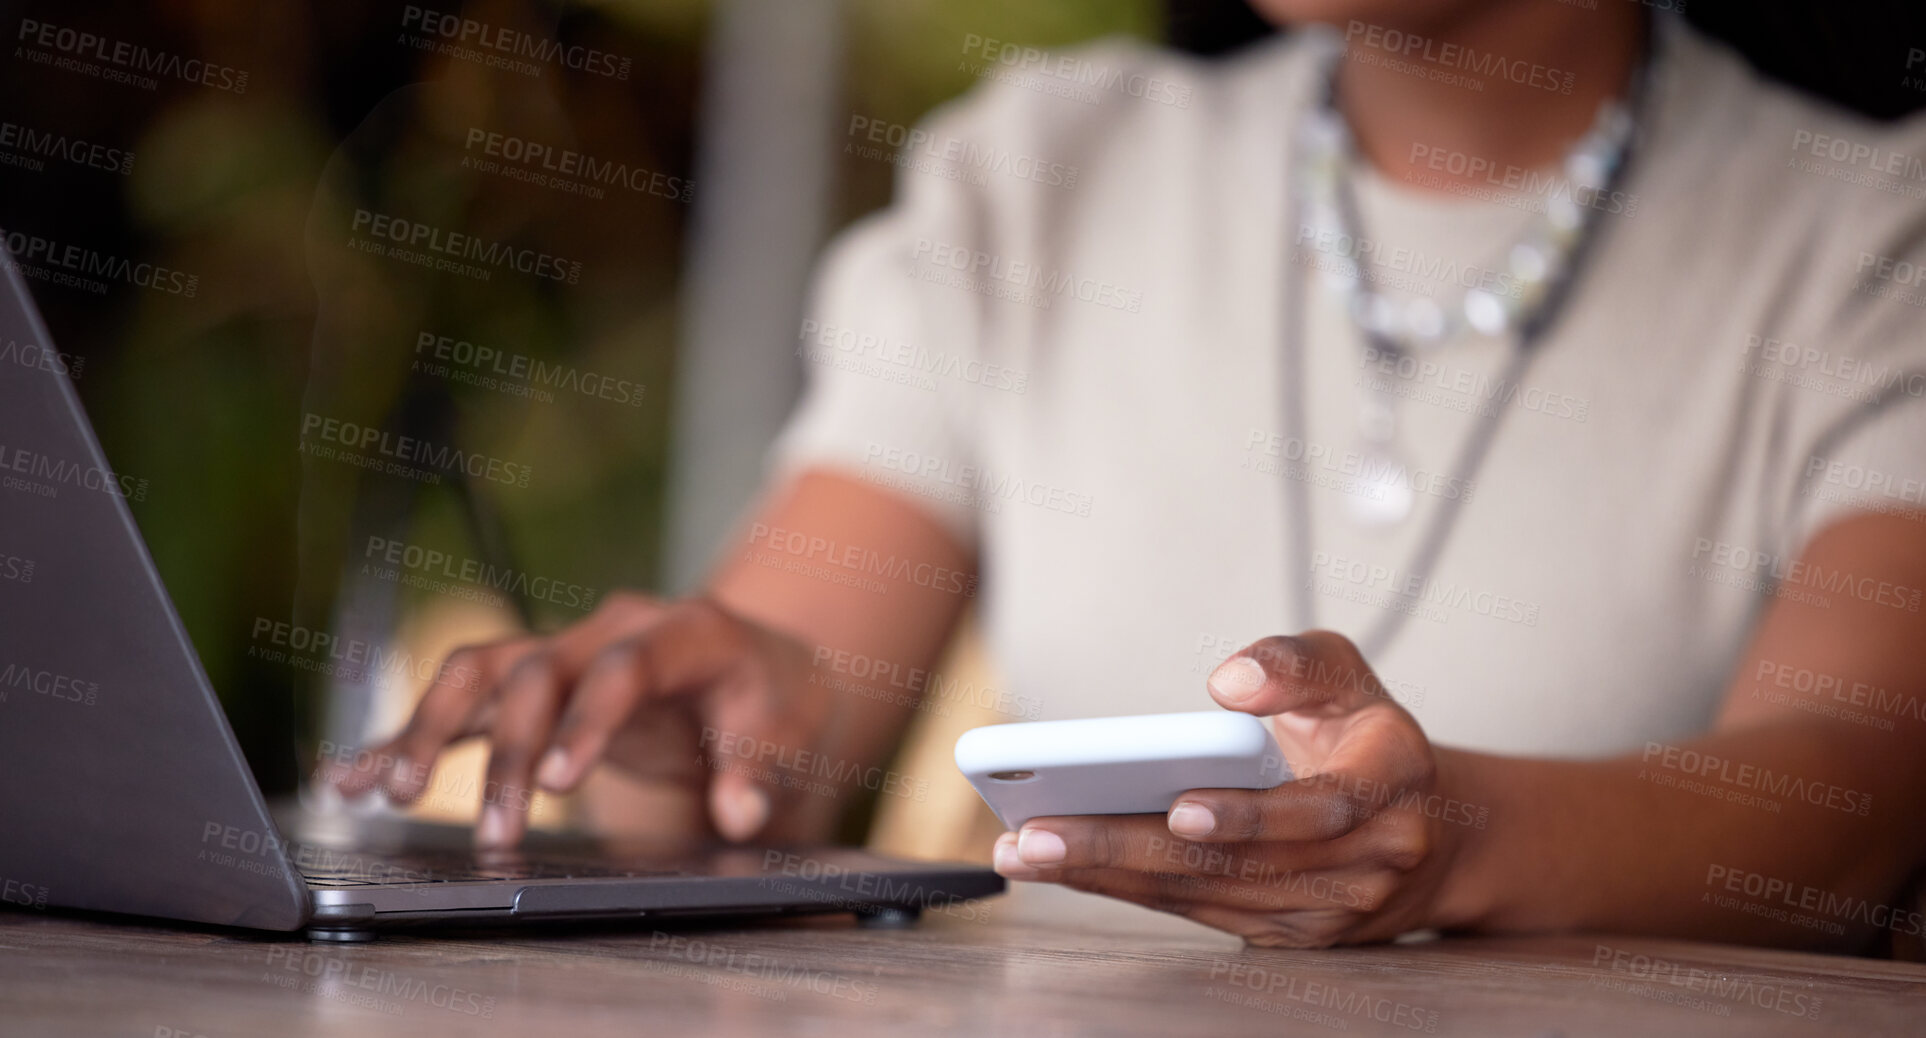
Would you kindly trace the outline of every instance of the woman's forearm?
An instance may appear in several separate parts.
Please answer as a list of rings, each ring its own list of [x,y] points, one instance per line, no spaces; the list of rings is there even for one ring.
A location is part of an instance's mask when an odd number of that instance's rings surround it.
[[[1439,779],[1447,794],[1488,812],[1485,829],[1448,832],[1456,860],[1436,902],[1440,927],[1502,932],[1586,929],[1845,950],[1866,946],[1884,929],[1917,936],[1922,922],[1915,906],[1896,896],[1922,852],[1926,767],[1887,732],[1845,732],[1837,721],[1779,720],[1675,744],[1649,742],[1640,753],[1603,761],[1545,761],[1439,749]]]

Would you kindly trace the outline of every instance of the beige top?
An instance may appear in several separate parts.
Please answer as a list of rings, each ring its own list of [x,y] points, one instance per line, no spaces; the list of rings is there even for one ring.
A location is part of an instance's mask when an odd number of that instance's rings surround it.
[[[1790,566],[1807,536],[1848,509],[1920,506],[1926,484],[1926,287],[1917,286],[1926,204],[1926,124],[1878,127],[1765,82],[1726,48],[1666,21],[1651,104],[1624,196],[1601,216],[1593,260],[1517,385],[1493,384],[1512,343],[1466,334],[1404,373],[1375,364],[1318,269],[1330,250],[1294,253],[1286,206],[1291,129],[1312,98],[1314,66],[1304,32],[1214,64],[1123,43],[1102,43],[1044,71],[1007,75],[933,114],[902,163],[895,206],[850,228],[827,254],[797,349],[812,361],[809,393],[771,456],[778,472],[827,464],[904,491],[981,551],[986,629],[1004,679],[1051,718],[1210,708],[1201,675],[1250,639],[1320,625],[1358,636],[1388,607],[1410,614],[1374,664],[1437,742],[1498,752],[1599,756],[1702,731],[1770,594],[1859,595],[1917,611],[1921,590]],[[1501,259],[1533,207],[1561,186],[1502,176],[1474,198],[1362,177],[1364,226],[1381,240],[1366,265],[1386,291],[1450,301]],[[1395,393],[1413,515],[1387,531],[1358,524],[1345,504],[1361,462],[1355,428],[1370,378]],[[1289,278],[1306,279],[1306,442],[1288,440],[1281,366]],[[1314,616],[1297,615],[1286,485],[1294,478],[1309,490]],[[1431,572],[1408,569],[1421,530],[1456,497],[1463,513]],[[1501,415],[1489,457],[1475,474],[1449,471],[1481,408]]]

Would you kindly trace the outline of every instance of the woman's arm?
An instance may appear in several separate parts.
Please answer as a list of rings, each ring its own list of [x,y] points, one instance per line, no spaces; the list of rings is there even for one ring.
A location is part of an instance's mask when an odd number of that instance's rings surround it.
[[[1866,516],[1840,522],[1812,540],[1799,570],[1825,585],[1847,573],[1860,593],[1832,592],[1825,607],[1787,597],[1772,608],[1737,674],[1714,733],[1686,744],[1653,744],[1617,761],[1563,762],[1500,757],[1434,747],[1413,718],[1390,698],[1350,641],[1325,630],[1263,639],[1231,656],[1210,676],[1210,693],[1224,707],[1269,718],[1298,779],[1271,790],[1198,789],[1181,794],[1167,815],[1035,818],[997,843],[996,868],[1009,878],[1059,883],[1171,911],[1267,945],[1313,946],[1381,940],[1423,927],[1491,931],[1616,930],[1815,947],[1861,948],[1884,929],[1917,936],[1922,919],[1894,896],[1926,859],[1926,664],[1919,588],[1926,587],[1926,527],[1908,517]],[[1863,717],[1816,714],[1806,707],[1855,705]]]
[[[817,467],[780,489],[739,533],[733,551],[716,567],[706,593],[735,614],[810,645],[816,680],[855,690],[836,693],[828,734],[835,745],[796,748],[833,754],[866,768],[889,759],[965,606],[974,598],[977,582],[974,555],[925,511],[904,496],[834,470]]]
[[[1861,948],[1883,928],[1916,938],[1922,929],[1917,905],[1896,897],[1926,859],[1926,616],[1919,589],[1926,587],[1926,514],[1855,516],[1824,529],[1802,553],[1802,571],[1825,583],[1840,574],[1890,585],[1828,594],[1824,606],[1795,596],[1775,600],[1735,674],[1713,732],[1679,744],[1650,743],[1638,754],[1599,763],[1526,760],[1439,749],[1439,784],[1457,798],[1491,808],[1486,830],[1464,834],[1458,864],[1437,898],[1437,923],[1493,930],[1601,929],[1837,949]]]

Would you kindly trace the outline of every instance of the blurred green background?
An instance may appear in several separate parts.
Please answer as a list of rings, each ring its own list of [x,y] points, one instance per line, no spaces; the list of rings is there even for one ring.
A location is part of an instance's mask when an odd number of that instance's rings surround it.
[[[4,21],[15,32],[29,19],[247,73],[244,92],[158,75],[152,90],[22,59],[3,64],[0,121],[133,154],[126,174],[53,158],[0,165],[0,227],[198,276],[192,298],[116,283],[105,292],[31,282],[61,349],[85,359],[77,380],[112,465],[151,484],[133,511],[241,740],[270,793],[291,788],[312,675],[250,654],[261,620],[325,626],[335,611],[339,575],[355,554],[354,511],[386,477],[301,455],[303,414],[318,413],[391,429],[419,426],[461,448],[526,464],[535,473],[528,489],[478,482],[475,491],[517,570],[594,590],[659,587],[679,324],[679,283],[692,209],[687,200],[611,188],[598,200],[464,167],[466,130],[478,126],[688,180],[694,165],[712,5],[704,0],[606,0],[563,7],[511,0],[420,5],[632,59],[628,79],[550,68],[531,78],[416,48],[403,24],[409,5],[335,0],[256,5],[224,0],[19,5]],[[960,47],[968,33],[1024,44],[1059,45],[1112,33],[1155,35],[1161,6],[1147,0],[850,0],[841,6],[843,110],[904,124],[974,84]],[[346,247],[354,209],[391,213],[580,262],[581,279],[570,285],[498,270],[487,280],[431,272]],[[644,386],[640,407],[560,391],[548,402],[411,373],[412,345],[422,329]],[[409,543],[466,559],[485,555],[447,481],[401,494]],[[847,155],[830,139],[837,161],[831,228],[888,201],[893,167]],[[535,601],[533,623],[551,629],[583,614],[563,603]],[[787,341],[769,343],[772,363],[792,362]],[[402,609],[420,608],[429,592],[406,590]]]

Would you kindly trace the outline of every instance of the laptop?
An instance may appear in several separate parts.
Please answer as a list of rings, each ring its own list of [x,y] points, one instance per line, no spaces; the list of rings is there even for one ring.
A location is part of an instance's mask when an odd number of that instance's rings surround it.
[[[876,924],[901,925],[928,909],[974,917],[973,899],[1001,892],[1005,882],[986,867],[901,862],[849,848],[769,848],[650,844],[620,846],[536,837],[515,854],[475,858],[463,829],[387,819],[372,828],[339,819],[272,816],[132,518],[127,499],[141,499],[145,485],[111,469],[14,261],[0,254],[0,695],[0,907],[93,910],[273,931],[305,931],[312,940],[365,940],[392,927],[845,912]]]

